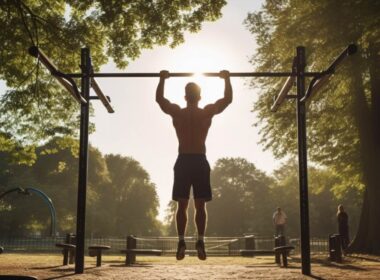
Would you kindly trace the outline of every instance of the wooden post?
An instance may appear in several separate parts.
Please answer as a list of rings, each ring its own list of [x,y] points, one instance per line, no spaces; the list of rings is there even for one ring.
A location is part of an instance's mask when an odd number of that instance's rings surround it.
[[[280,242],[281,242],[281,240],[280,236],[276,236],[274,240],[274,246],[275,248],[278,247],[282,246]],[[277,264],[281,264],[280,253],[275,251],[275,263]]]
[[[244,237],[245,239],[245,249],[248,250],[254,250],[256,249],[255,242],[255,236],[253,235],[249,235]]]
[[[136,256],[133,252],[129,251],[132,250],[136,249],[137,245],[137,242],[134,236],[133,235],[129,235],[128,237],[127,235],[127,246],[126,261],[126,265],[132,265],[136,260]]]

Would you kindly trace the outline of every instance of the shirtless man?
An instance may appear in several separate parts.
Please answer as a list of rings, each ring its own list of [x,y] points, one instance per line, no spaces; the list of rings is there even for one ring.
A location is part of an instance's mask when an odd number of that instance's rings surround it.
[[[206,254],[204,244],[204,236],[207,218],[206,207],[206,202],[212,199],[210,180],[210,167],[205,155],[206,151],[205,142],[212,120],[213,116],[222,112],[232,101],[232,88],[228,71],[222,70],[219,75],[225,82],[224,97],[213,104],[209,104],[202,109],[198,107],[198,103],[201,98],[201,89],[196,83],[188,83],[185,88],[185,100],[188,102],[186,108],[181,108],[176,104],[171,103],[164,96],[164,87],[165,81],[169,76],[169,71],[160,71],[160,79],[156,93],[156,100],[163,112],[170,115],[173,119],[173,123],[179,142],[179,154],[174,167],[174,183],[172,197],[173,200],[177,201],[176,224],[179,238],[178,247],[176,256],[177,260],[182,260],[185,255],[186,246],[184,238],[187,222],[187,212],[189,201],[191,185],[193,187],[193,191],[195,211],[195,222],[198,234],[198,239],[196,246],[199,260],[206,260]]]

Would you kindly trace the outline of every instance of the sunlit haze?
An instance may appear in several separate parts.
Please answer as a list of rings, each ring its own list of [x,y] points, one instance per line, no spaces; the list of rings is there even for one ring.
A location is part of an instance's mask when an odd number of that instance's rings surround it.
[[[116,112],[110,115],[98,102],[93,102],[95,109],[95,115],[91,120],[96,123],[96,132],[90,136],[91,144],[97,147],[104,153],[116,153],[132,157],[141,163],[151,176],[151,180],[155,183],[160,201],[159,219],[163,220],[167,205],[171,199],[173,179],[173,167],[178,151],[178,144],[170,116],[164,114],[154,100],[158,78],[114,78],[97,80],[105,93],[110,96]],[[144,51],[139,59],[130,63],[125,72],[157,72],[164,70],[175,72],[218,72],[224,69],[234,72],[254,71],[248,60],[254,53],[256,47],[254,38],[242,23],[248,13],[258,9],[261,1],[230,1],[222,11],[224,16],[217,22],[203,24],[202,31],[196,34],[186,34],[185,43],[174,49],[167,47],[160,47]],[[258,145],[258,129],[252,126],[255,117],[251,110],[257,92],[247,86],[248,81],[241,78],[231,78],[234,92],[233,102],[222,114],[215,116],[206,142],[208,158],[211,166],[221,157],[243,157],[254,163],[258,168],[270,173],[277,165],[270,152],[263,152],[263,148]],[[197,75],[192,77],[167,79],[165,87],[165,96],[172,102],[185,106],[184,89],[187,82],[194,81],[201,86],[201,108],[223,96],[224,81],[217,77],[206,77]],[[110,63],[101,68],[102,72],[121,72]]]

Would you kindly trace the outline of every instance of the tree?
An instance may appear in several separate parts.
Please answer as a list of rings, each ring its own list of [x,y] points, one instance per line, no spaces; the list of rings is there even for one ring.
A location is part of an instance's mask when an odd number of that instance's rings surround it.
[[[261,11],[249,14],[246,23],[251,32],[256,35],[258,46],[257,52],[251,61],[258,70],[289,70],[293,54],[289,52],[299,45],[304,45],[307,51],[308,71],[325,69],[336,54],[345,46],[352,42],[357,42],[360,50],[334,78],[324,90],[316,95],[307,105],[309,114],[308,123],[308,131],[309,155],[312,160],[333,169],[342,179],[336,189],[354,189],[364,193],[361,221],[355,240],[350,247],[351,251],[370,253],[380,253],[380,241],[377,236],[380,229],[380,206],[378,202],[380,198],[380,125],[380,94],[379,56],[380,50],[379,34],[380,26],[380,3],[376,1],[368,1],[364,0],[352,2],[334,1],[301,1],[291,0],[271,1],[267,0]],[[278,157],[295,154],[296,148],[296,125],[294,103],[288,102],[275,114],[270,113],[272,98],[277,92],[283,82],[266,79],[261,79],[255,85],[262,89],[258,102],[254,105],[254,110],[258,113],[261,130],[262,143]]]
[[[99,235],[106,236],[104,235],[125,236],[129,234],[140,235],[156,235],[160,234],[161,226],[157,220],[159,203],[156,191],[155,186],[150,180],[148,173],[141,166],[138,162],[131,158],[113,154],[105,156],[110,178],[110,183],[99,192],[100,198],[96,205],[97,211],[97,216],[96,220],[99,225],[94,232]]]
[[[271,222],[270,215],[271,211],[269,210],[271,206],[269,192],[269,186],[273,181],[261,171],[257,169],[253,164],[242,158],[222,158],[217,161],[212,172],[212,180],[214,201],[208,208],[211,217],[209,221],[208,232],[215,235],[221,234],[229,236],[242,235],[249,232],[260,233],[267,233],[268,226]]]
[[[95,147],[90,147],[89,154],[89,165],[86,220],[88,235],[97,236],[124,236],[128,234],[147,235],[155,235],[160,234],[161,226],[157,219],[159,204],[155,186],[150,180],[148,173],[134,159],[117,155],[109,155],[103,156]],[[0,164],[3,172],[0,178],[0,193],[12,188],[23,187],[34,187],[46,193],[51,199],[56,210],[58,232],[72,232],[75,227],[78,166],[78,144],[75,139],[67,137],[65,138],[55,138],[36,149],[37,161],[31,166],[12,164],[8,161],[7,156],[0,158]],[[0,213],[3,218],[0,225],[1,234],[26,235],[34,232],[49,233],[50,219],[48,208],[43,203],[40,198],[35,196],[27,197],[13,193],[0,202]]]
[[[59,88],[50,75],[41,69],[40,64],[28,54],[27,50],[30,45],[38,45],[55,62],[59,69],[65,72],[78,72],[79,49],[84,46],[91,46],[92,60],[96,71],[111,58],[119,68],[125,68],[130,60],[137,58],[143,49],[149,49],[156,45],[168,44],[173,47],[183,42],[185,31],[196,32],[200,30],[202,22],[217,20],[221,15],[221,8],[226,4],[226,0],[171,1],[167,0],[149,1],[134,0],[130,1],[114,1],[92,0],[81,1],[71,0],[46,1],[34,0],[2,0],[0,7],[0,23],[3,28],[0,37],[2,48],[0,55],[0,79],[5,81],[9,89],[0,97],[0,132],[9,133],[16,140],[28,144],[35,144],[42,140],[47,141],[57,136],[69,135],[73,136],[77,135],[78,117],[77,106],[68,94]]]

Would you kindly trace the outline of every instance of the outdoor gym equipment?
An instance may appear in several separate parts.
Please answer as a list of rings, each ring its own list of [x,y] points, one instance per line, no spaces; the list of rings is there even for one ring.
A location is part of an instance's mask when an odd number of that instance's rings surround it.
[[[346,57],[357,52],[357,45],[351,44],[342,52],[326,70],[319,72],[305,72],[306,63],[305,52],[305,47],[299,45],[296,49],[296,55],[293,60],[292,71],[288,72],[231,72],[229,77],[288,77],[284,84],[271,109],[273,112],[277,111],[284,100],[292,98],[296,99],[298,139],[299,179],[300,201],[302,273],[311,276],[310,257],[309,211],[308,202],[307,150],[306,139],[306,111],[305,102],[322,87],[341,64]],[[87,179],[88,149],[89,105],[91,100],[99,99],[110,113],[114,112],[109,98],[105,96],[94,78],[142,78],[159,77],[159,73],[94,73],[92,66],[89,48],[81,48],[81,73],[62,73],[38,47],[33,46],[28,49],[30,54],[40,60],[63,87],[67,89],[80,105],[80,141],[79,164],[77,217],[77,245],[75,269],[75,273],[84,273],[84,260],[85,214]],[[195,74],[186,72],[177,73],[169,73],[169,77],[187,77]],[[209,77],[219,77],[219,73],[209,72],[202,75]],[[288,94],[296,81],[297,95]],[[308,76],[312,79],[306,92],[305,90],[305,80]],[[80,92],[74,78],[80,78],[81,82]],[[94,90],[96,95],[90,95],[91,86]]]

